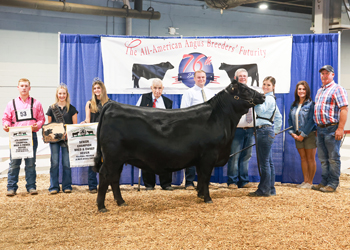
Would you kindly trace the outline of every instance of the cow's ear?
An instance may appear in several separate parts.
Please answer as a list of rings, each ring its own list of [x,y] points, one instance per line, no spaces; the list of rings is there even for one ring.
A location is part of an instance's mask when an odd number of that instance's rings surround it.
[[[238,81],[237,82],[236,77],[234,77],[232,81],[232,84],[239,82]]]
[[[238,86],[238,82],[235,80],[233,80],[231,84],[231,85],[233,88],[237,88]]]

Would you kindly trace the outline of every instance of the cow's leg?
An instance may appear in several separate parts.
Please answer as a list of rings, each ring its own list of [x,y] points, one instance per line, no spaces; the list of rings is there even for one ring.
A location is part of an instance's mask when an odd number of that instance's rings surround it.
[[[198,197],[204,199],[204,191],[203,186],[204,188],[203,182],[203,178],[202,169],[198,167],[196,167],[198,180],[197,187],[198,192],[197,195]]]
[[[105,198],[109,183],[108,182],[106,178],[101,174],[99,176],[99,186],[98,190],[97,201],[98,211],[101,212],[107,212],[107,210],[104,203],[105,202]]]
[[[212,200],[209,193],[209,184],[211,175],[213,168],[213,164],[210,164],[206,163],[206,164],[201,166],[203,180],[202,183],[203,188],[204,202],[207,203],[212,203]]]
[[[139,78],[135,77],[134,77],[133,81],[134,79],[134,88],[139,88]]]
[[[123,169],[123,163],[116,171],[116,173],[114,173],[112,178],[113,180],[111,184],[113,192],[115,202],[116,201],[118,205],[119,206],[127,206],[127,205],[123,199],[121,194],[119,182],[120,182],[120,176]]]

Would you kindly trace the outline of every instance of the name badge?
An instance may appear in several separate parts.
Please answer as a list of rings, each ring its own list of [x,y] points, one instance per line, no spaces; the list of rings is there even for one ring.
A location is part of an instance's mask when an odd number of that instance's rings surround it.
[[[24,109],[18,110],[16,112],[16,117],[18,122],[21,121],[31,120],[33,119],[32,112],[32,111],[29,107],[28,109]]]

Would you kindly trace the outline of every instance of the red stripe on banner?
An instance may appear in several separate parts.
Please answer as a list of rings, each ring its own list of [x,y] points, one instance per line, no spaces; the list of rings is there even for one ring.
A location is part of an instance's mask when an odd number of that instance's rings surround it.
[[[214,76],[214,80],[212,81],[211,82],[211,83],[216,84],[221,84],[216,80],[221,77],[219,76]]]
[[[175,82],[171,84],[178,84],[183,83],[178,81],[178,76],[173,76],[175,77],[171,77],[174,78]]]
[[[346,134],[350,134],[350,130],[344,130],[345,135]]]

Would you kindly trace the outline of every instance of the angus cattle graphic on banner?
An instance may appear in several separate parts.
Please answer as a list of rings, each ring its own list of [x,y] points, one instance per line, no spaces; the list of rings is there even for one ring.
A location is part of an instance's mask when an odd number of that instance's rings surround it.
[[[11,158],[14,159],[33,158],[33,145],[32,130],[32,126],[25,126],[21,127],[10,127],[9,133],[10,143]]]
[[[245,68],[248,72],[248,85],[261,87],[263,79],[267,76],[274,76],[277,82],[276,87],[276,93],[289,93],[290,87],[291,54],[292,48],[292,36],[283,36],[281,37],[247,38],[238,39],[220,38],[172,38],[168,39],[156,38],[116,37],[101,37],[101,44],[105,84],[108,93],[124,94],[139,93],[144,93],[149,90],[153,78],[158,78],[162,80],[167,94],[181,94],[194,85],[194,72],[198,70],[205,70],[207,77],[206,86],[217,92],[224,88],[232,81],[235,71],[239,68]]]
[[[82,124],[66,125],[66,127],[68,142],[69,153],[70,165],[71,167],[94,166],[94,158],[96,151],[97,141],[96,136],[96,132],[98,123],[90,123],[86,124]]]

